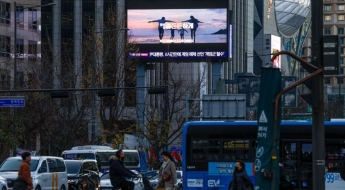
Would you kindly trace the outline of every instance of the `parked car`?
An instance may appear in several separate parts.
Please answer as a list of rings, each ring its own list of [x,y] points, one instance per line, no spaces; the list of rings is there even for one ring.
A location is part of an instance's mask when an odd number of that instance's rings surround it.
[[[68,189],[71,190],[83,190],[94,189],[99,188],[100,180],[99,171],[96,160],[65,160],[66,165],[67,169],[68,185]]]
[[[0,190],[8,190],[7,180],[4,178],[0,176]]]
[[[48,156],[32,156],[30,164],[31,176],[34,180],[33,181],[33,190],[49,190],[54,189],[67,190],[67,173],[65,164],[64,160],[60,157]],[[7,184],[9,188],[13,187],[14,182],[18,176],[18,171],[19,167],[22,162],[22,158],[19,156],[14,157],[10,157],[5,160],[2,164],[0,168],[0,175],[7,180]]]
[[[182,190],[182,185],[183,175],[182,171],[178,170],[179,171],[176,171],[177,178],[177,182],[178,186],[176,189],[177,190]],[[158,172],[156,175],[151,178],[150,179],[150,183],[153,189],[154,188],[157,186],[158,182]]]

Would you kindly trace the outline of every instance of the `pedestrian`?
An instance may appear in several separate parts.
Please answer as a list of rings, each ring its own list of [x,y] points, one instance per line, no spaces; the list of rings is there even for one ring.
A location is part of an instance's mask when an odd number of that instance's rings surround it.
[[[135,178],[138,176],[137,175],[125,167],[123,162],[124,160],[124,152],[120,149],[116,152],[115,157],[112,156],[109,161],[110,165],[109,173],[110,181],[113,187],[116,188],[120,188],[123,190],[133,190],[135,185],[133,181],[130,181],[126,180],[126,177],[131,178]]]
[[[22,163],[20,165],[18,172],[18,176],[13,187],[13,190],[29,190],[33,189],[33,185],[31,176],[30,163],[31,159],[31,155],[29,152],[25,152],[21,155],[22,159]]]
[[[237,160],[236,162],[235,169],[233,173],[233,179],[231,183],[230,184],[229,190],[249,190],[250,188],[251,180],[248,175],[245,169],[245,163],[241,160]]]
[[[174,159],[169,152],[165,151],[164,150],[161,154],[161,155],[163,159],[163,163],[159,171],[158,176],[158,183],[156,189],[163,188],[165,189],[163,190],[174,190],[177,186],[178,188],[177,179],[176,168],[175,164]],[[164,181],[163,178],[163,177],[165,177]]]

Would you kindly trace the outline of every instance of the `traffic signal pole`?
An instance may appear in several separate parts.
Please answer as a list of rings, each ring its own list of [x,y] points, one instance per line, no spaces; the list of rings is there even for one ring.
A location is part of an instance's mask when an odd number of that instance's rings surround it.
[[[313,190],[325,190],[325,182],[324,178],[325,174],[325,140],[324,117],[324,73],[316,76],[312,84],[312,145],[313,172]],[[311,17],[312,23],[311,27],[312,37],[312,64],[317,67],[321,69],[324,67],[323,60],[323,54],[322,41],[321,39],[323,35],[323,0],[313,0],[311,2],[312,12]]]

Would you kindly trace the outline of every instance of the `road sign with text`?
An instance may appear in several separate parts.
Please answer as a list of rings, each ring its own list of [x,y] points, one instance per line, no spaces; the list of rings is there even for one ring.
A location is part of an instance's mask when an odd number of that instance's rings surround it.
[[[25,100],[23,99],[0,99],[0,107],[24,107],[25,105]]]

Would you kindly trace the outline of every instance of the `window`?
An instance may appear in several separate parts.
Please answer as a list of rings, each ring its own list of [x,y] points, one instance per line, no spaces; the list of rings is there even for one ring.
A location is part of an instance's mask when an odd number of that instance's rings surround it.
[[[344,5],[338,5],[338,11],[344,11]]]
[[[34,41],[29,40],[28,43],[28,59],[31,61],[36,61],[37,53],[37,43],[38,42]]]
[[[65,164],[63,160],[59,159],[56,159],[58,169],[56,170],[59,172],[65,172],[66,170]]]
[[[340,39],[339,43],[342,44],[344,44],[344,38],[340,38]]]
[[[344,74],[344,68],[340,68],[340,74]]]
[[[339,15],[337,16],[338,20],[339,21],[343,21],[345,17],[344,15]]]
[[[18,87],[23,87],[24,85],[24,73],[22,72],[17,72],[17,83]]]
[[[41,170],[44,171],[48,171],[47,168],[47,164],[45,160],[44,160],[41,165]]]
[[[29,29],[37,30],[37,10],[35,9],[30,8],[28,11],[28,25]]]
[[[324,78],[324,84],[330,84],[330,78]]]
[[[338,34],[344,34],[344,28],[338,28]]]
[[[324,7],[324,11],[331,11],[331,6],[329,5],[325,5]]]
[[[24,59],[24,39],[17,39],[17,44],[16,42],[17,46],[17,59]]]
[[[339,64],[344,64],[344,60],[345,59],[341,58],[340,57]]]
[[[47,160],[48,162],[49,172],[54,173],[52,172],[57,172],[58,171],[58,167],[55,159],[48,158]]]
[[[5,57],[10,57],[10,37],[5,36],[1,36],[0,34],[0,56]]]
[[[10,71],[8,70],[0,69],[0,89],[1,89],[5,90],[10,89],[10,81],[11,83],[10,75]]]
[[[324,15],[324,20],[327,21],[331,21],[331,15]]]
[[[344,54],[344,48],[340,48],[340,54]]]
[[[326,35],[330,35],[331,33],[331,29],[328,28],[324,29],[325,36]]]
[[[24,7],[22,6],[16,6],[16,26],[19,28],[23,29],[24,27]]]
[[[10,3],[0,2],[0,23],[5,24],[10,24]]]

